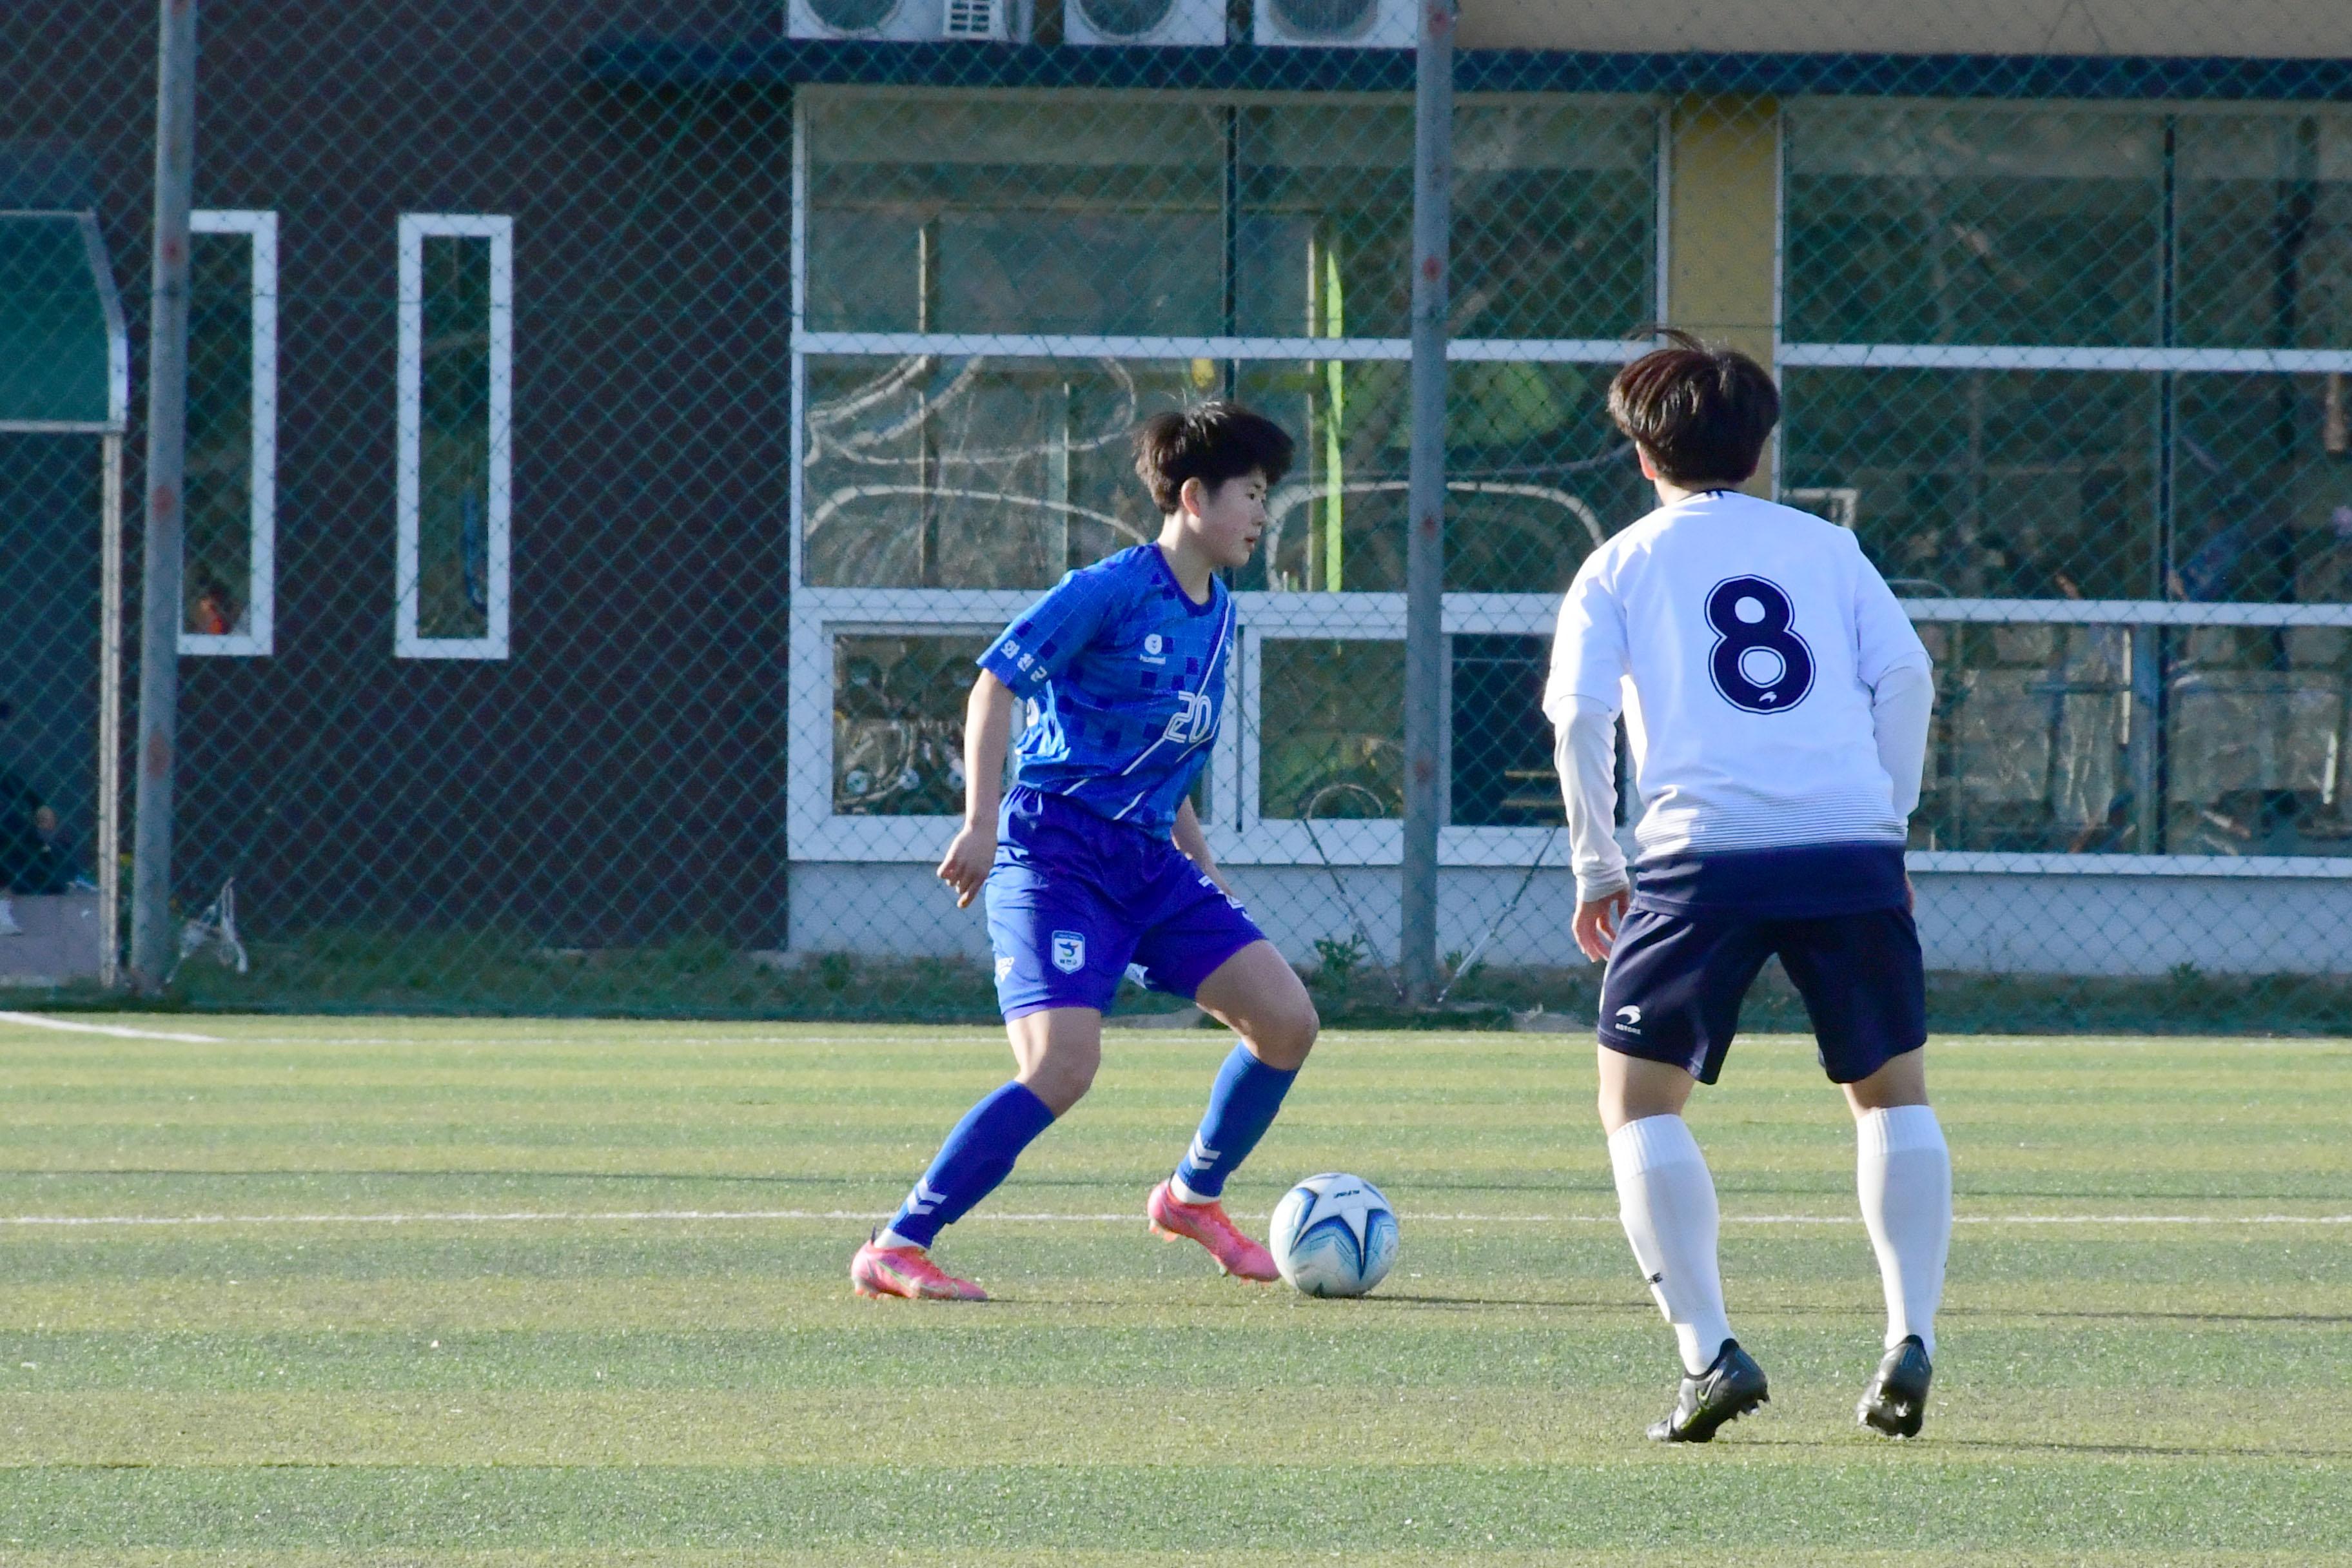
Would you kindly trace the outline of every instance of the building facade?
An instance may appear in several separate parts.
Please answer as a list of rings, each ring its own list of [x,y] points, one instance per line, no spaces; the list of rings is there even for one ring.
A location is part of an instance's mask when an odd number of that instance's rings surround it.
[[[739,951],[977,953],[982,935],[929,880],[960,800],[961,693],[986,636],[1063,572],[1151,533],[1122,432],[1151,407],[1221,391],[1265,406],[1300,438],[1259,560],[1235,578],[1247,637],[1201,808],[1219,853],[1293,956],[1350,935],[1393,943],[1399,808],[1412,62],[1398,48],[1081,47],[1051,5],[1019,43],[792,40],[780,7],[446,3],[204,23],[177,884],[193,907],[234,876],[250,930],[286,936],[427,927],[572,951],[709,938]],[[2352,561],[2352,30],[2330,7],[2283,3],[2243,14],[2151,4],[1516,5],[1488,0],[1461,18],[1454,199],[1442,944],[1514,964],[1564,964],[1568,881],[1536,692],[1558,594],[1587,551],[1646,507],[1601,394],[1641,328],[1663,321],[1735,342],[1774,366],[1788,410],[1760,489],[1851,526],[1909,605],[1939,664],[1938,720],[1912,856],[1933,963],[1953,970],[2338,972],[2351,963]],[[142,366],[152,16],[52,5],[25,38],[0,167],[67,168],[108,235]]]

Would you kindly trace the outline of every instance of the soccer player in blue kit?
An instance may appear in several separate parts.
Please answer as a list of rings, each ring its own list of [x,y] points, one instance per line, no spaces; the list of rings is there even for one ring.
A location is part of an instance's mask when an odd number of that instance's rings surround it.
[[[1023,1149],[1087,1092],[1099,1061],[1103,1016],[1131,963],[1148,987],[1188,997],[1241,1037],[1213,1085],[1206,1114],[1174,1173],[1149,1194],[1145,1214],[1158,1234],[1200,1242],[1225,1274],[1265,1282],[1278,1277],[1268,1252],[1231,1223],[1219,1202],[1225,1182],[1269,1127],[1317,1036],[1319,1022],[1304,985],[1223,882],[1189,797],[1216,734],[1237,633],[1234,601],[1216,572],[1246,563],[1266,522],[1265,492],[1289,468],[1293,442],[1271,421],[1227,401],[1154,416],[1134,432],[1136,468],[1164,517],[1160,538],[1071,574],[1011,625],[984,653],[966,713],[966,817],[936,872],[965,906],[983,888],[997,989],[1016,1065],[1015,1078],[980,1100],[953,1130],[888,1225],[855,1254],[850,1278],[860,1295],[984,1300],[980,1286],[945,1272],[928,1255],[934,1238],[1007,1178]],[[1027,704],[1013,788],[999,795],[1014,699]]]
[[[1731,1335],[1717,1269],[1717,1200],[1705,1160],[1681,1114],[1696,1083],[1717,1081],[1748,987],[1774,953],[1804,1000],[1827,1075],[1843,1087],[1857,1127],[1857,1192],[1881,1272],[1889,1326],[1857,1414],[1864,1426],[1896,1437],[1916,1436],[1923,1419],[1951,1224],[1949,1153],[1926,1091],[1924,973],[1904,861],[1907,818],[1917,800],[1933,698],[1931,661],[1906,617],[1849,530],[1736,490],[1754,472],[1780,408],[1776,388],[1753,359],[1669,331],[1666,345],[1628,364],[1612,384],[1610,405],[1662,505],[1591,552],[1565,595],[1543,707],[1554,724],[1578,888],[1575,938],[1589,958],[1608,961],[1600,1010],[1600,1101],[1624,1226],[1641,1270],[1677,1338],[1684,1373],[1674,1410],[1648,1432],[1660,1442],[1701,1442],[1769,1397],[1765,1373]],[[1640,803],[1632,878],[1614,836],[1614,729],[1622,710]]]

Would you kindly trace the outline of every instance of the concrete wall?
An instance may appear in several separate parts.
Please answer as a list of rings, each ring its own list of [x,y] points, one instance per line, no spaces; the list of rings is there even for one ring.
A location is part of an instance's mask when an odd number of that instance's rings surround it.
[[[2184,964],[2215,974],[2352,974],[2352,884],[2341,880],[2198,877],[1941,875],[1919,878],[1919,921],[1930,969],[1969,973],[2154,975]]]
[[[18,932],[0,937],[0,987],[53,988],[81,981],[93,981],[100,975],[103,944],[97,893],[73,892],[51,895],[16,895],[11,901]]]
[[[1917,876],[1918,921],[1929,968],[1938,972],[2158,976],[2184,963],[2212,974],[2352,973],[2352,885],[2340,880],[2098,875],[2034,876],[1938,873]],[[987,955],[985,923],[978,906],[959,912],[925,865],[798,863],[792,868],[792,948],[794,952],[845,951],[869,956]],[[1360,921],[1384,961],[1397,942],[1397,872],[1381,867],[1330,871],[1309,867],[1239,867],[1228,873],[1256,920],[1295,963],[1312,964],[1316,939],[1347,940]],[[1564,872],[1539,871],[1515,909],[1509,908],[1525,873],[1517,869],[1459,868],[1440,879],[1440,952],[1466,952],[1495,924],[1486,959],[1497,966],[1566,967],[1580,963],[1567,934],[1574,902],[1572,881]]]
[[[1916,54],[2103,55],[2315,58],[2352,55],[2352,7],[2335,0],[1464,0],[1457,38],[1462,47],[1603,51],[1840,52]]]

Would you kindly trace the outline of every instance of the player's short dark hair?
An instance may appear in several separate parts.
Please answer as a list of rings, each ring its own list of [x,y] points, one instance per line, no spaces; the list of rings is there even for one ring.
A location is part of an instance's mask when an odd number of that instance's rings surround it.
[[[1689,332],[1663,328],[1656,332],[1666,344],[1627,363],[1612,381],[1608,402],[1610,416],[1619,429],[1649,454],[1660,478],[1685,487],[1711,480],[1737,485],[1755,473],[1765,445],[1780,416],[1780,399],[1769,374],[1753,359],[1727,346],[1705,343]]]
[[[1256,472],[1271,488],[1288,472],[1295,453],[1292,438],[1271,420],[1237,403],[1221,398],[1153,415],[1136,427],[1131,437],[1136,471],[1163,514],[1176,512],[1183,483],[1196,478],[1211,488]]]

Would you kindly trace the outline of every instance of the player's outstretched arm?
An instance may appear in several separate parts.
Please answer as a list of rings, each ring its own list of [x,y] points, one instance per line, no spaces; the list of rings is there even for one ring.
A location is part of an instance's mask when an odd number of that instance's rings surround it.
[[[964,752],[966,803],[963,825],[950,843],[935,874],[957,894],[959,908],[967,907],[984,882],[995,856],[997,818],[1002,795],[1003,770],[1010,733],[1013,692],[996,675],[984,669],[976,679],[966,707]]]

